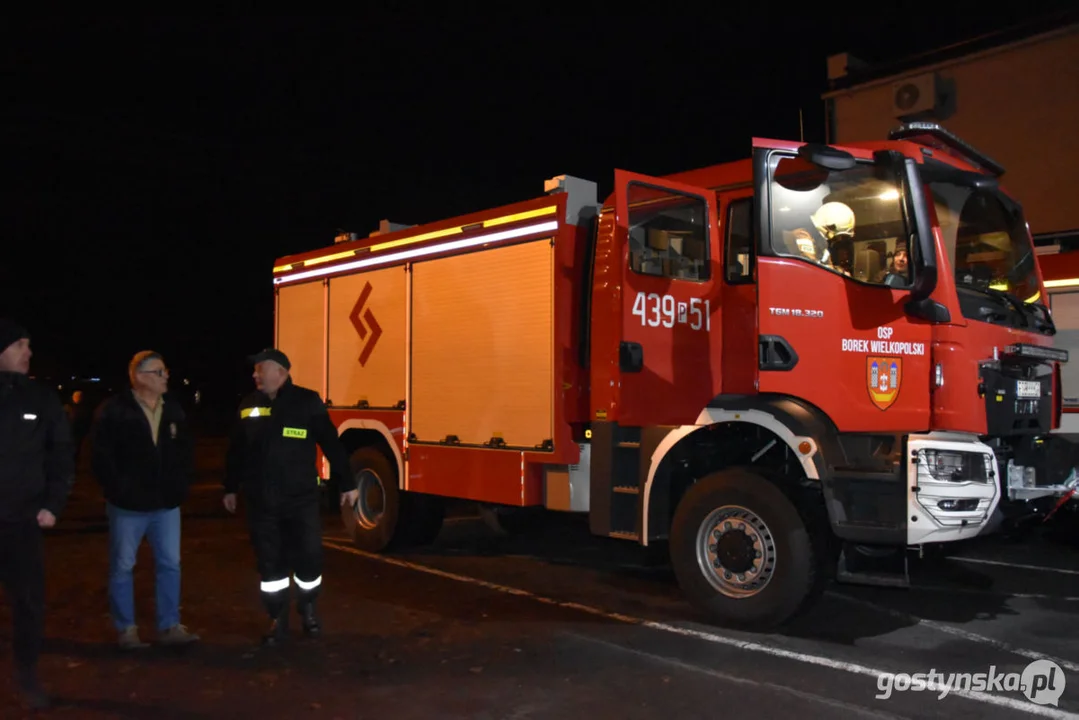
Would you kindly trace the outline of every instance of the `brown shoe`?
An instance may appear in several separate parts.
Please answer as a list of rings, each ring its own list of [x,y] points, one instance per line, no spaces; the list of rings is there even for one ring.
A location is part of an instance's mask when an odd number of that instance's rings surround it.
[[[189,632],[185,626],[181,624],[177,624],[160,633],[158,639],[160,644],[165,645],[184,645],[201,640],[198,635]]]

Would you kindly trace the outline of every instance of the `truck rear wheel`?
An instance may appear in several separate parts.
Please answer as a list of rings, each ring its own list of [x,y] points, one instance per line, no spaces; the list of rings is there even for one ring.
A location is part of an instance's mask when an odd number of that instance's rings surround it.
[[[350,465],[359,490],[359,497],[355,506],[341,506],[342,521],[356,548],[372,552],[381,552],[391,548],[399,534],[398,529],[401,512],[401,494],[398,488],[397,472],[384,454],[376,448],[364,447],[353,452],[350,458]]]
[[[342,521],[356,547],[371,552],[383,552],[411,545],[427,544],[434,541],[441,529],[444,517],[444,503],[441,497],[402,492],[398,486],[398,475],[393,463],[382,451],[373,447],[362,447],[351,453],[350,462],[359,495],[356,505],[340,508]]]
[[[673,568],[681,588],[691,602],[722,624],[749,629],[773,628],[795,617],[820,593],[820,579],[814,547],[805,523],[791,500],[772,482],[752,472],[732,469],[710,474],[689,489],[678,504],[673,521],[669,544]]]

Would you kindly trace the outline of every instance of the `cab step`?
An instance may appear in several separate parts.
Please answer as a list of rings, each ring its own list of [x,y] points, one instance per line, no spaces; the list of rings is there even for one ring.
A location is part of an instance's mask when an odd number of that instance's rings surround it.
[[[642,427],[621,426],[614,422],[596,421],[591,427],[590,507],[589,522],[591,532],[597,536],[617,538],[639,542],[642,528],[642,490],[648,467],[642,453],[645,446]]]
[[[836,571],[836,581],[840,583],[886,587],[910,588],[908,556],[905,548],[897,548],[893,554],[871,555],[865,554],[849,543],[844,543],[840,553]]]

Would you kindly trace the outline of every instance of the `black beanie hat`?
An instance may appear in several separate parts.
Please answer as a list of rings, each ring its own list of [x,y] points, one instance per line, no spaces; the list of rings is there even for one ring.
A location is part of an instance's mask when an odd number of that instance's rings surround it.
[[[0,353],[4,352],[9,346],[22,339],[29,339],[29,334],[24,328],[13,321],[5,318],[0,318]]]

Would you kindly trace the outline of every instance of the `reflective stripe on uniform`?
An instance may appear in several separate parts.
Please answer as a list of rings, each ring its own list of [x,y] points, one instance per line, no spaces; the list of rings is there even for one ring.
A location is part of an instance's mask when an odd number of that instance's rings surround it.
[[[320,585],[322,580],[321,576],[310,582],[302,580],[298,577],[294,575],[294,579],[298,587],[303,590],[312,590]]]
[[[289,586],[289,578],[287,577],[278,580],[264,581],[260,582],[260,588],[262,592],[270,593],[274,593],[286,590]]]
[[[241,419],[245,419],[251,417],[263,417],[271,415],[271,407],[252,407],[242,409],[240,413]]]

